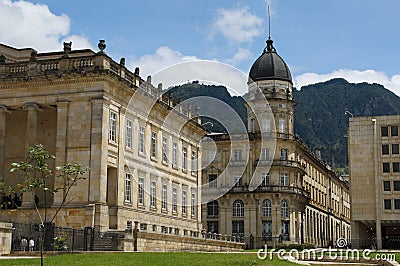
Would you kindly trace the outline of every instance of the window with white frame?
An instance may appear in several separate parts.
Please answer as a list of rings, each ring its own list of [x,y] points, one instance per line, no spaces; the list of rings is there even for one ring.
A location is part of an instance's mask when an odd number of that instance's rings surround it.
[[[117,115],[114,111],[110,111],[109,131],[109,140],[115,142],[116,140],[116,135],[117,119]]]
[[[191,198],[191,215],[194,216],[195,216],[196,212],[196,194],[193,192],[192,191]]]
[[[217,201],[215,199],[214,201],[208,202],[207,205],[207,217],[210,218],[217,218],[219,215],[219,205]]]
[[[167,210],[167,185],[164,184],[162,187],[162,201],[161,206],[162,210]]]
[[[238,149],[237,149],[235,150],[234,151],[234,161],[241,161],[242,159],[242,150]]]
[[[151,134],[151,157],[156,158],[157,158],[157,133],[153,132]]]
[[[191,160],[191,171],[193,174],[197,171],[196,162],[196,152],[194,151],[192,151]]]
[[[187,193],[186,191],[182,191],[182,215],[186,215],[187,207]]]
[[[271,217],[272,212],[272,208],[271,201],[269,199],[265,199],[264,201],[263,199],[262,206],[262,216],[265,217]]]
[[[262,128],[263,126],[263,132],[270,132],[271,130],[271,122],[269,116],[264,116],[263,119]]]
[[[282,117],[280,117],[279,120],[279,132],[281,133],[285,133],[286,131],[286,119]]]
[[[261,186],[266,187],[266,186],[270,186],[270,177],[269,173],[262,173],[262,181]]]
[[[282,173],[280,174],[281,178],[281,186],[288,186],[288,174],[286,173]]]
[[[186,171],[187,169],[187,147],[183,147],[182,152],[182,169]]]
[[[143,205],[144,203],[144,179],[143,177],[139,177],[138,180],[138,204]]]
[[[243,217],[244,215],[244,204],[242,200],[235,200],[233,203],[233,217]]]
[[[165,163],[167,163],[168,159],[168,148],[167,150],[168,141],[167,137],[163,137],[162,144],[162,161]]]
[[[289,214],[288,211],[288,204],[287,199],[286,201],[285,199],[281,201],[281,217],[286,217],[290,216],[287,214]]]
[[[262,148],[261,151],[261,159],[262,161],[269,160],[270,160],[270,150],[267,148]]]
[[[178,145],[175,141],[173,144],[173,149],[172,153],[173,151],[172,158],[173,156],[172,160],[173,158],[172,163],[173,167],[177,167],[178,162],[177,161]]]
[[[131,120],[127,120],[126,122],[125,143],[126,147],[128,148],[132,148],[132,122]]]
[[[144,153],[145,149],[144,147],[145,145],[145,128],[141,126],[140,125],[139,132],[139,151],[140,153]]]
[[[150,207],[155,208],[156,208],[156,182],[154,181],[151,182],[150,193]]]
[[[172,193],[172,209],[173,213],[176,213],[177,211],[177,189],[175,188],[173,188]]]
[[[131,175],[127,173],[126,175],[125,182],[125,202],[131,203]]]

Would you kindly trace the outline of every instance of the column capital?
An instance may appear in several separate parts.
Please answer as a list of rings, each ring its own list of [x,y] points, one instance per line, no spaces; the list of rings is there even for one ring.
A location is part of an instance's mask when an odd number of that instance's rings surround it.
[[[40,110],[40,109],[39,105],[33,102],[27,102],[29,103],[25,103],[23,106],[23,110]]]
[[[7,113],[11,113],[11,112],[7,107],[6,105],[1,104],[0,107],[0,113],[4,112]]]

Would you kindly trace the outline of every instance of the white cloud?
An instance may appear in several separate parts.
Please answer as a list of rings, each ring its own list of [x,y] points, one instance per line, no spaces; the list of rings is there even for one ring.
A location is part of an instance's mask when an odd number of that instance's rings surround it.
[[[227,64],[215,61],[208,60],[202,60],[194,56],[186,56],[179,52],[168,47],[160,47],[155,52],[155,54],[147,54],[138,59],[128,63],[130,69],[132,70],[139,65],[140,71],[140,76],[145,79],[147,75],[152,75],[152,82],[156,87],[158,83],[163,83],[164,90],[165,89],[171,86],[185,83],[189,81],[197,80],[206,84],[220,84],[226,86],[232,95],[243,95],[247,90],[247,75],[239,70]]]
[[[250,58],[251,58],[252,60],[253,56],[252,52],[248,49],[243,48],[239,48],[238,52],[231,58],[226,60],[225,59],[226,63],[230,64],[235,65],[241,62]]]
[[[400,96],[400,74],[395,75],[389,78],[385,73],[373,70],[367,70],[363,71],[347,69],[341,69],[325,74],[309,73],[305,73],[295,77],[295,86],[299,89],[303,86],[320,82],[324,82],[334,78],[343,78],[352,83],[362,83],[362,82],[383,84],[382,85],[386,88],[390,90],[397,95]]]
[[[53,14],[49,9],[47,5],[41,4],[35,4],[25,1],[0,0],[0,16],[2,20],[0,24],[0,40],[4,43],[19,48],[32,47],[40,52],[62,50],[62,40],[73,42],[72,49],[88,48],[92,48],[86,37],[74,35],[68,36],[70,32],[70,19],[66,14],[57,15]]]
[[[249,12],[249,7],[242,7],[238,6],[232,9],[225,9],[221,8],[217,10],[217,17],[211,29],[210,37],[211,37],[218,33],[221,34],[231,42],[240,43],[250,42],[256,37],[260,36],[262,33],[262,28],[263,20],[259,17]]]

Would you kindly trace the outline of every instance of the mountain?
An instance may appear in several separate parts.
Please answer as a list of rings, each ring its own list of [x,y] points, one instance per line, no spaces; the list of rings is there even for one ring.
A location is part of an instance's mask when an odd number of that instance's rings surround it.
[[[358,83],[358,84],[350,83],[343,79],[333,79],[326,82],[305,86],[298,90],[293,91],[295,102],[296,100],[295,115],[295,133],[299,135],[311,150],[318,148],[321,150],[322,159],[337,168],[344,168],[347,164],[347,131],[349,115],[358,116],[389,115],[400,114],[400,97],[399,97],[379,84]],[[226,88],[221,86],[199,84],[198,82],[194,82],[171,88],[168,93],[177,101],[184,100],[200,96],[207,96],[219,99],[235,109],[245,124],[247,126],[247,114],[244,105],[244,101],[241,97],[231,96]],[[210,120],[214,126],[210,127],[210,123],[204,124],[210,131],[217,132],[223,132],[227,130],[215,121],[208,118],[202,120],[203,124]],[[201,104],[200,108],[209,108],[218,110],[219,106],[209,106],[206,102]],[[229,114],[223,117],[228,120],[230,119]]]
[[[349,116],[367,116],[392,115],[400,113],[400,97],[399,97],[379,84],[357,83],[359,84],[350,83],[343,79],[333,79],[326,82],[305,86],[298,90],[294,90],[294,98],[297,104],[295,108],[295,130],[311,149],[318,148],[321,150],[322,158],[333,166],[340,167],[344,167],[347,163],[347,129]]]

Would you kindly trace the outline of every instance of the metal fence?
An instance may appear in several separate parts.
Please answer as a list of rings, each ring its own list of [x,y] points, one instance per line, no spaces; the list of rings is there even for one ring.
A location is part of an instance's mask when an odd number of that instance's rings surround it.
[[[77,251],[110,251],[117,250],[118,244],[118,236],[114,234],[97,232],[91,227],[86,227],[83,229],[79,229],[56,227],[50,223],[46,223],[43,240],[44,251],[55,251],[53,250],[70,252]],[[16,229],[13,231],[12,242],[12,251],[29,251],[29,244],[24,248],[22,239],[26,239],[28,244],[30,239],[33,239],[35,244],[32,251],[39,251],[42,232],[40,232],[38,224],[28,224],[14,223],[13,226]]]

